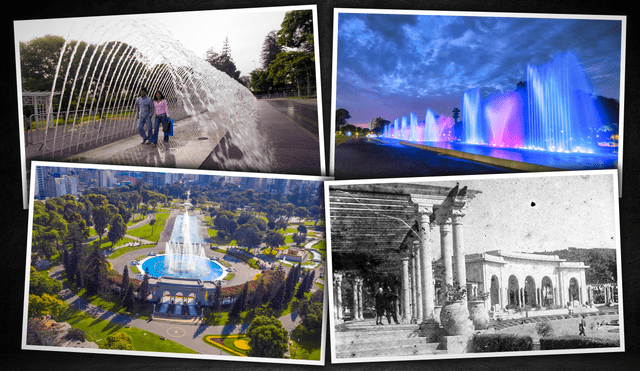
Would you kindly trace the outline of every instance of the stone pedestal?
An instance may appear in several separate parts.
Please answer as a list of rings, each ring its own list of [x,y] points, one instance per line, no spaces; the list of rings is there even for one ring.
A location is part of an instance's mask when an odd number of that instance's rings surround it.
[[[436,342],[440,339],[442,330],[441,330],[439,325],[437,321],[433,319],[427,319],[419,325],[419,331],[420,337],[425,337],[427,343],[432,343]]]
[[[447,354],[459,354],[468,353],[472,352],[472,342],[473,334],[464,334],[466,335],[447,336],[443,336],[440,345],[440,349],[446,350]]]

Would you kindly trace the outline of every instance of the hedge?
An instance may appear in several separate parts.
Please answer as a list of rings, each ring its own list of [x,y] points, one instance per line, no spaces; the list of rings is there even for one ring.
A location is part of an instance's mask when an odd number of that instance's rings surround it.
[[[511,334],[476,334],[473,338],[473,353],[492,352],[517,351],[527,351],[532,349],[533,345],[533,339],[529,336],[522,336]]]
[[[548,338],[540,338],[540,350],[567,349],[602,348],[609,347],[620,347],[620,340],[610,340],[574,335],[563,336]]]

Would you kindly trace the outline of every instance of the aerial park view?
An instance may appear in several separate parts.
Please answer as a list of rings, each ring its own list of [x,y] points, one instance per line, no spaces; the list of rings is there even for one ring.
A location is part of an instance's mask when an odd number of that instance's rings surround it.
[[[321,182],[313,179],[243,177],[226,174],[146,172],[134,168],[111,170],[90,165],[67,167],[65,163],[35,162],[36,184],[45,184],[33,193],[30,256],[25,304],[24,348],[34,350],[106,352],[123,351],[127,354],[152,355],[163,353],[199,358],[277,362],[288,358],[294,363],[322,363],[325,240]]]
[[[455,174],[588,169],[616,169],[619,161],[619,115],[621,43],[621,20],[524,18],[340,13],[337,39],[338,61],[336,72],[336,119],[335,178],[380,176],[377,167],[383,168],[386,176]],[[382,30],[372,27],[373,22],[386,24]],[[402,52],[391,56],[384,48]],[[579,33],[588,30],[589,42]],[[352,62],[356,59],[367,62],[357,66]],[[368,45],[372,40],[377,40],[376,46]],[[374,166],[366,161],[376,159]],[[408,54],[417,61],[408,61]]]

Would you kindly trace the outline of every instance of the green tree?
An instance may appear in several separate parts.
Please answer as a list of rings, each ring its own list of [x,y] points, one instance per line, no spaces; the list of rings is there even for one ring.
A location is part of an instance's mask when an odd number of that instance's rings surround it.
[[[132,339],[130,335],[120,332],[115,332],[106,337],[104,341],[103,345],[106,349],[125,350],[133,350]]]
[[[238,246],[245,247],[249,250],[250,249],[259,246],[262,241],[262,234],[256,225],[250,224],[243,224],[238,227],[234,233],[234,238],[237,242]]]
[[[285,239],[283,235],[279,233],[272,229],[266,232],[264,237],[264,241],[267,246],[273,248],[277,247],[282,246],[285,244]]]
[[[51,88],[55,74],[60,53],[65,41],[61,36],[46,35],[46,36],[34,39],[28,42],[20,42],[20,56],[22,87],[28,91],[51,91]]]
[[[315,77],[315,63],[313,54],[301,51],[292,51],[288,52],[283,52],[279,53],[275,60],[270,63],[268,70],[270,79],[276,84],[282,84],[291,83],[297,86],[299,97],[303,81],[306,81],[307,96],[311,96],[311,90],[312,82]]]
[[[313,19],[313,14],[311,10],[298,10],[287,12],[283,21],[281,24],[281,29],[277,32],[278,42],[279,44],[287,47],[300,49],[309,52],[313,52],[314,44]]]
[[[256,316],[252,321],[246,333],[249,340],[250,349],[247,354],[252,357],[283,358],[287,348],[288,335],[286,330],[278,319],[272,316]]]
[[[129,275],[129,271],[128,266],[125,265],[122,276],[122,280],[120,286],[120,298],[124,298],[126,291],[129,286],[130,280]]]
[[[126,309],[131,310],[134,308],[135,302],[135,288],[133,282],[130,282],[125,290],[123,298],[123,305]]]
[[[139,287],[138,286],[138,291],[140,298],[140,299],[143,303],[146,300],[150,293],[150,288],[149,283],[150,277],[148,273],[148,270],[145,270],[145,275],[144,273],[143,279]]]
[[[31,294],[29,295],[28,310],[28,314],[29,318],[40,317],[46,315],[51,315],[54,319],[59,315],[61,310],[65,307],[65,303],[61,300],[54,296],[44,293],[40,296]]]
[[[273,31],[269,32],[265,38],[261,51],[260,58],[260,62],[264,70],[268,69],[270,63],[275,60],[278,54],[283,51],[283,47],[278,43],[278,38],[277,31]]]
[[[115,214],[111,221],[109,230],[107,234],[108,239],[112,242],[112,247],[125,236],[127,227],[125,222],[120,214]]]
[[[229,311],[229,316],[233,318],[237,318],[240,316],[241,312],[245,310],[246,308],[248,293],[248,282],[246,282],[239,296],[235,300],[230,312]]]
[[[347,119],[351,118],[350,114],[347,110],[343,108],[340,108],[336,110],[336,130],[342,130],[342,127],[347,124]]]
[[[223,72],[232,78],[239,82],[241,82],[239,78],[241,72],[236,69],[236,65],[231,56],[231,49],[229,45],[228,37],[225,39],[221,53],[217,53],[211,49],[207,51],[206,60],[211,65],[215,68]]]
[[[105,206],[99,206],[93,208],[93,216],[94,228],[98,234],[101,241],[102,236],[105,232],[110,219],[110,214],[109,209]]]
[[[62,288],[62,282],[59,281],[48,276],[47,272],[39,272],[32,266],[30,267],[29,290],[29,294],[40,295],[44,294],[53,295],[57,294]]]
[[[89,296],[100,294],[105,289],[107,282],[107,264],[106,260],[100,251],[98,246],[96,246],[91,254],[86,258],[86,276],[87,274],[86,291]]]
[[[301,303],[299,312],[298,312],[302,319],[302,324],[308,331],[317,333],[322,329],[323,315],[323,304],[318,302],[314,302],[309,300],[306,300]]]

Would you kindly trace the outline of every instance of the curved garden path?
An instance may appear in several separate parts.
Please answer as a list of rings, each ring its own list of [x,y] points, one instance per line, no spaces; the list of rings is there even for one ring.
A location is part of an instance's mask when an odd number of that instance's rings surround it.
[[[221,334],[226,335],[244,333],[250,324],[215,326],[210,326],[202,324],[196,325],[191,324],[186,320],[184,325],[173,322],[165,322],[156,320],[150,321],[134,318],[105,310],[89,303],[75,294],[63,282],[63,288],[59,293],[62,299],[66,301],[71,306],[97,318],[115,323],[123,326],[127,325],[145,330],[172,340],[202,354],[223,354],[219,349],[207,344],[203,340],[204,335]],[[289,333],[301,322],[301,318],[295,312],[278,318]],[[50,276],[59,280],[63,269],[60,265],[50,271]]]

